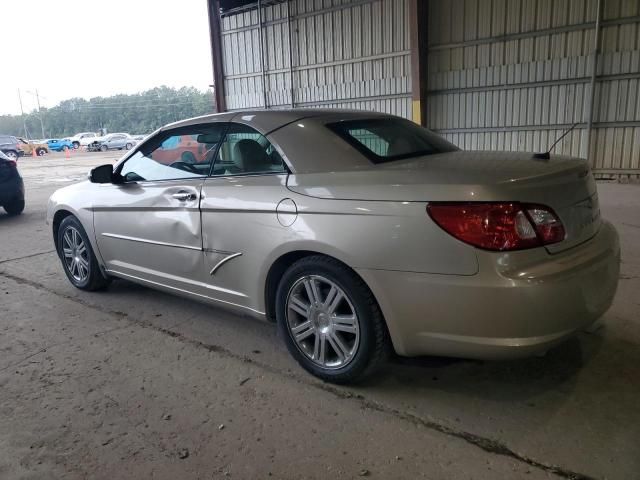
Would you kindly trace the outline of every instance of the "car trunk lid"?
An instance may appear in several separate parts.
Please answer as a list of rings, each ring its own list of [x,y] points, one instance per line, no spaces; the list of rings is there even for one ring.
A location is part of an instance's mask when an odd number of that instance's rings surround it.
[[[415,201],[419,202],[440,201],[514,201],[542,204],[552,208],[561,219],[566,231],[566,240],[547,247],[550,253],[556,253],[586,241],[596,233],[600,225],[600,215],[595,182],[584,160],[570,157],[553,156],[548,160],[535,159],[531,154],[514,152],[485,152],[460,151],[432,155],[381,164],[358,170],[290,175],[288,186],[294,192],[319,198],[376,201]]]

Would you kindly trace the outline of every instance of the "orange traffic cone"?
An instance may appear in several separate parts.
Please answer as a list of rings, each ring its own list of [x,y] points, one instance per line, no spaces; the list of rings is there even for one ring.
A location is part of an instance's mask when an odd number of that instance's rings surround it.
[[[65,158],[69,159],[70,157],[70,149],[67,147],[64,148],[65,152]]]
[[[37,156],[36,148],[34,146],[32,149],[32,157],[34,158],[38,157]]]

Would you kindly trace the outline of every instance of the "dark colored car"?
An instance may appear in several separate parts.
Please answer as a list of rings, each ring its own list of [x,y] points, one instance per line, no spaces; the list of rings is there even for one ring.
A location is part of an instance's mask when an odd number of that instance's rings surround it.
[[[24,184],[22,178],[18,172],[16,160],[11,158],[0,151],[0,204],[6,211],[9,215],[19,215],[23,211],[25,206],[24,191]]]
[[[20,143],[18,139],[14,136],[6,135],[0,135],[0,151],[8,157],[13,160],[18,160],[16,159],[24,154],[23,150],[19,147]]]

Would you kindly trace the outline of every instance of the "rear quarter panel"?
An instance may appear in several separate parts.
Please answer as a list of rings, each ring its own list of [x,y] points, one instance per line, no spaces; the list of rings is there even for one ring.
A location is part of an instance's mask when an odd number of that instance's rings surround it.
[[[474,249],[450,237],[428,218],[425,202],[385,202],[318,199],[293,192],[286,188],[286,175],[210,179],[205,182],[202,201],[203,245],[208,271],[226,255],[238,253],[243,254],[227,263],[209,278],[212,285],[232,292],[227,300],[234,302],[244,301],[246,307],[259,312],[265,312],[264,296],[266,280],[270,269],[279,258],[291,252],[308,251],[329,255],[356,269],[360,268],[459,275],[475,275],[479,269]],[[295,202],[297,213],[291,225],[278,219],[277,206],[284,198]]]
[[[390,202],[331,200],[313,198],[287,191],[286,196],[295,202],[298,212],[295,222],[289,227],[282,226],[273,218],[268,236],[256,221],[251,224],[255,230],[243,232],[243,236],[259,239],[263,244],[262,263],[255,284],[247,296],[258,300],[257,309],[264,311],[264,289],[268,271],[278,258],[292,251],[310,251],[332,256],[354,269],[386,270],[474,276],[478,271],[478,262],[473,248],[450,237],[427,217],[425,202]]]

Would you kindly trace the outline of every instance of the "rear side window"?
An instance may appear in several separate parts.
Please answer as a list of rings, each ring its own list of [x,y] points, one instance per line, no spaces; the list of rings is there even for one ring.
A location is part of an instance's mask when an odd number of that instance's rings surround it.
[[[410,121],[398,118],[383,118],[379,119],[349,120],[327,124],[327,127],[358,150],[374,163],[380,163],[414,157],[459,150],[456,146],[448,142],[434,133],[421,127]]]
[[[217,154],[212,173],[215,176],[228,176],[248,174],[258,174],[281,173],[286,171],[282,157],[275,148],[262,134],[247,125],[230,123],[224,139]]]

